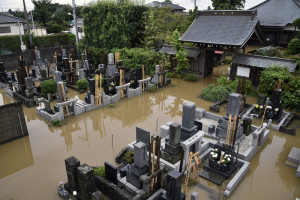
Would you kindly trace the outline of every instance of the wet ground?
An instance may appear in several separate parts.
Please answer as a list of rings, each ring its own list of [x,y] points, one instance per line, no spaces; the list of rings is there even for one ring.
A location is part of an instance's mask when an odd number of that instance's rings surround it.
[[[114,158],[121,149],[135,139],[135,127],[139,126],[155,134],[159,132],[159,126],[171,120],[181,124],[182,105],[189,101],[195,102],[199,106],[208,110],[211,104],[198,98],[202,89],[214,82],[218,76],[228,74],[228,65],[214,69],[214,76],[202,80],[196,83],[192,83],[176,79],[172,80],[173,86],[162,88],[157,93],[146,93],[140,96],[118,102],[116,108],[110,108],[106,107],[67,119],[65,125],[61,127],[48,126],[48,122],[36,115],[35,108],[24,108],[29,136],[4,144],[0,146],[0,200],[7,199],[32,200],[37,199],[50,200],[59,199],[56,190],[59,181],[67,182],[64,160],[72,155],[76,157],[82,162],[94,166],[103,165],[104,160],[114,164]],[[300,133],[298,128],[296,136],[292,136],[278,132],[272,131],[268,142],[251,161],[250,170],[229,199],[293,199],[300,196],[300,179],[296,177],[296,169],[289,167],[284,164],[289,152],[293,146],[300,147]],[[223,199],[223,195],[201,188],[195,184],[190,184],[189,191],[198,191],[200,199]],[[0,105],[7,104],[13,101],[2,89],[0,93]],[[76,91],[70,90],[68,96],[72,98],[76,96],[83,101],[85,94],[78,95]],[[213,184],[201,180],[202,183],[218,190]],[[257,99],[249,97],[247,101],[251,104],[255,103]],[[156,122],[158,118],[158,130],[156,130]],[[221,109],[224,115],[225,109]]]

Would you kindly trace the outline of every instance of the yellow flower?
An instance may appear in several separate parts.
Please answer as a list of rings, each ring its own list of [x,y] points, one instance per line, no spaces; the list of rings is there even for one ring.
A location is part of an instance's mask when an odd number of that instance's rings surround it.
[[[259,106],[257,103],[255,107],[258,108]]]

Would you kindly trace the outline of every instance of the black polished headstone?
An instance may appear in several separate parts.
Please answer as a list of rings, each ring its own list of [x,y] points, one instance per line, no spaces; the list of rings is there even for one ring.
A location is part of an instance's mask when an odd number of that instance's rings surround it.
[[[272,104],[274,108],[281,108],[281,96],[282,90],[280,89],[275,89],[273,93]]]
[[[2,62],[0,62],[0,72],[5,72],[4,63]]]
[[[91,95],[94,95],[95,97],[95,79],[89,79],[89,88]]]
[[[105,178],[116,185],[117,185],[118,180],[117,177],[117,168],[106,162],[104,162],[105,166]]]
[[[167,174],[167,179],[166,194],[164,195],[166,198],[163,197],[163,199],[172,200],[180,200],[185,199],[185,197],[181,192],[181,175],[183,175],[176,170],[174,168],[172,171]]]

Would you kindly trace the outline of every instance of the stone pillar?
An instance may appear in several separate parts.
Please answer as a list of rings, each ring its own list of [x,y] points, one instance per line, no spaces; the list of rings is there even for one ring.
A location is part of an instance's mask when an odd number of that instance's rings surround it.
[[[88,164],[84,164],[78,167],[77,166],[77,171],[79,190],[80,194],[85,198],[90,199],[93,192],[95,192],[95,186],[94,173],[93,168],[87,165]]]
[[[79,72],[79,79],[84,79],[85,78],[85,74],[84,69],[80,69],[78,70]]]
[[[166,191],[167,199],[177,200],[181,200],[182,199],[181,196],[182,196],[181,191],[181,173],[180,173],[175,169],[168,173],[167,178],[167,187],[166,185],[167,190]]]
[[[75,157],[73,156],[66,159],[65,160],[65,164],[67,175],[68,180],[68,184],[75,190],[77,190],[79,185],[78,186],[77,173],[77,167],[81,166],[80,165],[80,161]]]
[[[193,192],[191,195],[191,200],[198,200],[198,193],[197,192]]]
[[[142,168],[146,166],[147,164],[147,146],[146,144],[142,142],[137,142],[139,143],[134,144],[134,162],[135,166],[140,167],[138,168]]]
[[[169,143],[174,146],[176,146],[180,144],[180,139],[181,129],[181,125],[177,123],[176,124],[175,122],[171,124],[170,127]]]
[[[229,116],[230,114],[234,116],[235,115],[239,115],[240,109],[240,104],[242,96],[241,94],[235,93],[231,93],[228,98],[227,115]]]
[[[195,113],[196,107],[194,103],[188,103],[183,106],[182,121],[182,129],[188,132],[191,132],[197,128],[194,124],[195,122]]]

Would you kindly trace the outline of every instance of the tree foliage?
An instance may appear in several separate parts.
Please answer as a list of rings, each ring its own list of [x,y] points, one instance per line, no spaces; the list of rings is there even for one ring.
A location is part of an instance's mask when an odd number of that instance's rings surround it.
[[[145,26],[144,19],[145,13],[147,9],[145,6],[137,5],[133,2],[128,0],[129,1],[120,1],[116,2],[112,1],[99,1],[95,4],[90,5],[83,8],[83,15],[85,23],[84,22],[85,35],[84,42],[85,46],[94,46],[100,48],[105,48],[109,49],[116,48],[122,48],[126,47],[130,48],[142,45],[144,37]]]
[[[286,52],[287,55],[293,55],[300,54],[300,40],[297,38],[295,38],[291,40],[288,45]]]
[[[176,29],[173,33],[173,46],[175,47],[176,51],[176,55],[177,65],[174,69],[176,70],[178,74],[184,69],[189,69],[190,66],[189,61],[187,58],[187,52],[184,52],[184,50],[181,46],[181,42],[179,40],[179,33]]]
[[[291,76],[290,72],[285,68],[278,66],[274,65],[274,66],[269,67],[266,69],[261,73],[260,82],[258,88],[259,92],[266,94],[269,96],[273,95],[272,94],[275,81],[279,80],[284,84]]]
[[[245,0],[212,0],[212,5],[214,8],[214,10],[239,10],[243,9],[245,4]]]
[[[52,13],[55,11],[55,8],[52,3],[51,5],[51,0],[32,0],[32,2],[34,5],[34,9],[33,14],[34,12],[34,19],[41,23],[46,27],[47,25],[46,23],[50,21]]]
[[[283,91],[281,99],[283,103],[283,107],[286,108],[293,110],[300,111],[300,76],[291,76],[288,80],[286,84],[284,84],[283,89]]]

